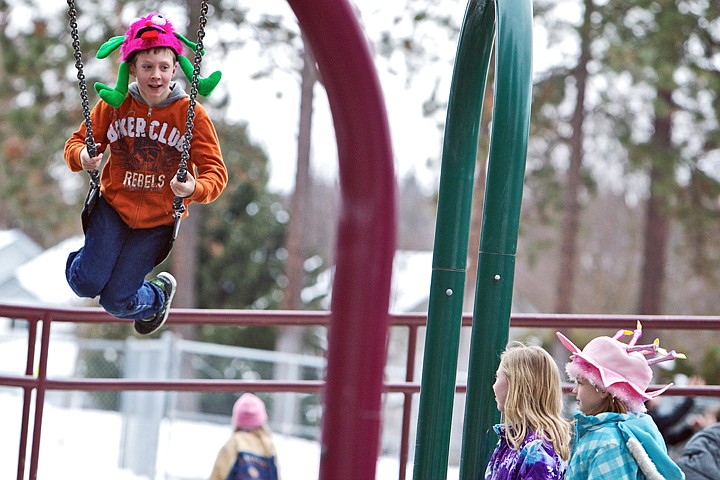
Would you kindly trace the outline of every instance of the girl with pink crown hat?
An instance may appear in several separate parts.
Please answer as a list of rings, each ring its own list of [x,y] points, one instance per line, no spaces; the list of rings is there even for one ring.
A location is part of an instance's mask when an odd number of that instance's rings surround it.
[[[652,392],[647,391],[652,378],[651,365],[685,356],[674,351],[668,352],[660,348],[658,339],[651,344],[637,345],[637,340],[642,336],[642,328],[639,321],[635,331],[620,330],[613,337],[603,336],[593,339],[581,350],[558,331],[557,336],[565,347],[571,352],[570,361],[566,366],[566,372],[576,385],[573,391],[576,395],[579,409],[575,414],[575,431],[573,448],[565,480],[681,480],[685,478],[684,474],[668,455],[664,440],[651,417],[645,413],[644,402],[663,393],[670,385]],[[627,344],[618,340],[626,335],[633,335]]]

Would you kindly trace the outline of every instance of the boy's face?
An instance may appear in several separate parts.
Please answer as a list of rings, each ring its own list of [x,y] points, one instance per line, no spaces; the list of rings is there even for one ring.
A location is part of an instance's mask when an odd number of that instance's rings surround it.
[[[157,105],[166,99],[170,92],[169,87],[170,83],[176,72],[176,63],[173,51],[167,48],[154,49],[138,52],[134,60],[130,65],[130,73],[136,78],[142,98],[151,106]]]

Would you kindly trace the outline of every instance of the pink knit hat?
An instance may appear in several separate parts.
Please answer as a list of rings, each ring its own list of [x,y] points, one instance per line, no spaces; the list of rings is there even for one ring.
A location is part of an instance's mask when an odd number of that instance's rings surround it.
[[[262,400],[258,397],[250,393],[245,393],[234,404],[232,416],[232,423],[236,429],[245,430],[252,430],[260,427],[266,423],[267,419],[267,415],[265,406]]]
[[[660,362],[677,358],[686,358],[685,355],[674,351],[668,352],[659,347],[659,340],[647,345],[635,345],[642,334],[642,326],[638,320],[636,331],[620,330],[612,337],[602,336],[591,340],[582,351],[560,332],[555,333],[565,347],[571,352],[570,361],[565,367],[570,379],[575,380],[579,377],[587,380],[597,388],[601,388],[624,402],[630,412],[645,412],[644,402],[661,394],[669,388],[672,384],[652,392],[647,392],[653,374],[650,366]],[[627,335],[633,335],[627,345],[617,339]],[[649,359],[645,357],[658,353],[662,356]]]
[[[172,23],[162,15],[158,13],[153,13],[135,20],[131,23],[125,35],[125,39],[121,46],[121,60],[126,61],[129,56],[134,52],[159,47],[167,47],[171,49],[179,56],[183,54],[183,44],[176,35]]]

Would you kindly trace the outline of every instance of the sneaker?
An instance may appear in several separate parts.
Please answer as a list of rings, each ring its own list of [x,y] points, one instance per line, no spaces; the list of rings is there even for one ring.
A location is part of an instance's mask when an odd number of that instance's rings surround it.
[[[153,316],[146,319],[134,321],[134,327],[136,332],[142,335],[148,335],[153,333],[162,327],[168,318],[170,306],[176,291],[177,283],[174,277],[170,274],[166,272],[163,272],[149,281],[157,286],[164,293],[165,299],[164,303],[160,311]]]

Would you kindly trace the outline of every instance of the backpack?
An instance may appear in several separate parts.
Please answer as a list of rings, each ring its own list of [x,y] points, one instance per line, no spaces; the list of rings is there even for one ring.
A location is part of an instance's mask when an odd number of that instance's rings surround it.
[[[226,480],[278,480],[275,456],[266,457],[243,451],[239,451],[232,468],[228,475]]]

